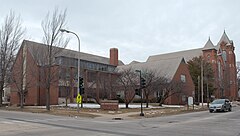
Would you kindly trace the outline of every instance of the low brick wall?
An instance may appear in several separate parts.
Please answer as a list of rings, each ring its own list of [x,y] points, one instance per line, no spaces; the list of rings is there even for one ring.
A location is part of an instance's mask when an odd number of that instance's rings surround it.
[[[119,108],[119,104],[118,100],[102,100],[101,103],[101,109],[104,110],[118,110]]]

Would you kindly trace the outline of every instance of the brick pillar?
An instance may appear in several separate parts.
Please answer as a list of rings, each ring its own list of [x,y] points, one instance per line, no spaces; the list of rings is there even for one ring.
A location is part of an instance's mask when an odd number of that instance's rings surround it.
[[[118,66],[118,49],[116,48],[111,48],[110,51],[110,64],[116,66]]]

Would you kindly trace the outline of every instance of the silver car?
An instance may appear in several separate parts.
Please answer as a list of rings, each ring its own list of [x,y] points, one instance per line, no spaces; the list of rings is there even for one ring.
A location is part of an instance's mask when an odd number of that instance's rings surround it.
[[[232,106],[230,101],[227,99],[218,99],[214,100],[211,104],[210,102],[209,108],[209,112],[212,113],[213,111],[217,112],[215,111],[231,111],[232,110]]]

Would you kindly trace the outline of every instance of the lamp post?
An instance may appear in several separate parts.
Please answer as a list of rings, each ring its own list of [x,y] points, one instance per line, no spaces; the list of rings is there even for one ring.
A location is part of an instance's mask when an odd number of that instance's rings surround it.
[[[201,97],[202,107],[203,109],[203,101],[204,103],[203,96],[204,95],[203,92],[204,94],[203,87],[203,59],[201,59]]]
[[[78,53],[79,51],[78,56],[78,61],[77,66],[78,64],[77,69],[78,67],[77,76],[78,76],[77,79],[78,83],[77,86],[78,94],[80,94],[80,90],[79,86],[80,88],[79,84],[80,70],[80,39],[78,35],[74,32],[64,29],[61,29],[58,31],[63,32],[70,33],[75,35],[77,37],[78,41]],[[77,103],[77,110],[79,114],[79,103]],[[81,106],[82,108],[82,105]]]
[[[142,80],[141,74],[141,70],[135,70],[135,72],[139,72],[140,76],[139,80],[140,86],[139,91],[140,89],[141,99],[141,111],[140,116],[144,116],[142,103],[143,95],[143,90],[142,92],[143,87],[141,83],[141,78]]]

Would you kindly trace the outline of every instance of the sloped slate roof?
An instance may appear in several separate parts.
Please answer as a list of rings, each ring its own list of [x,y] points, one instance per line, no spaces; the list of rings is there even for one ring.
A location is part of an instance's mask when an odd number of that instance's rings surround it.
[[[39,60],[39,57],[44,57],[46,54],[47,49],[48,49],[46,45],[41,43],[34,42],[32,41],[24,40],[24,42],[23,42],[27,47],[30,52],[35,60]],[[90,54],[86,53],[80,52],[80,59],[83,60],[105,64],[108,64],[109,66],[109,58],[104,57]],[[53,51],[54,50],[55,52],[59,52],[54,56],[57,57],[63,56],[71,58],[76,58],[77,60],[79,52],[67,49],[60,48],[58,47],[54,47]],[[123,65],[125,64],[121,61],[119,61],[119,65]]]
[[[229,45],[233,45],[233,41],[231,40],[229,40],[229,39],[225,31],[225,29],[223,33],[223,34],[220,39],[218,43],[215,47],[216,50],[219,50],[220,49],[220,45],[223,41],[227,43],[227,47]]]
[[[150,56],[149,57],[147,60],[147,62],[154,61],[158,61],[164,59],[179,58],[184,58],[186,62],[187,61],[191,60],[194,57],[202,55],[202,52],[203,48],[200,48],[196,49],[188,50],[176,52],[164,54],[162,54]]]
[[[215,49],[215,47],[210,39],[210,36],[208,40],[203,48],[203,50]]]
[[[125,69],[129,69],[130,68],[134,70],[140,70],[145,71],[145,70],[149,71],[156,72],[156,74],[160,76],[164,76],[168,78],[168,79],[172,79],[174,76],[178,68],[181,63],[185,63],[184,58],[180,57],[177,58],[163,59],[156,61],[150,61],[139,63],[131,64],[120,66],[117,67],[118,70],[121,71]]]
[[[221,38],[220,37],[220,41],[217,43],[219,44],[223,41],[227,43],[228,44],[232,43],[231,42],[228,37],[224,29],[224,32]]]

